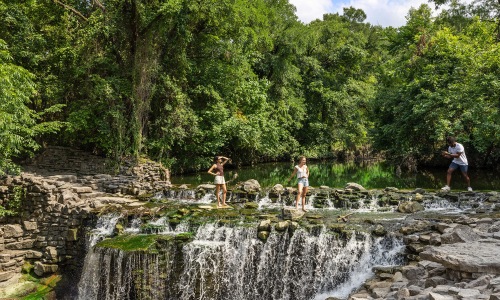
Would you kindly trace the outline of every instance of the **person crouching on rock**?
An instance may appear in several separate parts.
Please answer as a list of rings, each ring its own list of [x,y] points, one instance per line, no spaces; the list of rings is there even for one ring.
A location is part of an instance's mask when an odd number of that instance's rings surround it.
[[[297,174],[298,188],[296,200],[296,209],[298,209],[298,204],[300,199],[302,198],[302,210],[306,213],[305,205],[306,195],[308,190],[309,184],[308,178],[309,176],[309,170],[306,164],[306,158],[303,156],[299,156],[299,164],[295,166],[293,172],[288,180],[289,182],[295,174]]]
[[[226,195],[227,191],[226,184],[224,177],[224,166],[230,159],[226,157],[222,156],[214,156],[214,163],[208,171],[208,173],[215,176],[214,183],[216,186],[216,191],[218,207],[221,207],[220,196],[220,189],[222,188],[223,195],[222,200],[222,206],[227,206],[226,201]]]

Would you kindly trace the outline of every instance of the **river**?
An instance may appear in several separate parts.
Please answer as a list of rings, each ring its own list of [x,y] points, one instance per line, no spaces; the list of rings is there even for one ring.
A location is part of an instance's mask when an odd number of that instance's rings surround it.
[[[328,186],[334,188],[343,188],[349,182],[355,182],[369,189],[378,189],[388,187],[395,187],[401,189],[409,189],[422,188],[431,190],[440,188],[445,185],[446,168],[434,168],[420,169],[415,173],[402,173],[398,175],[394,167],[384,162],[341,163],[337,162],[320,162],[313,161],[308,163],[310,170],[310,186]],[[287,184],[287,180],[293,170],[293,164],[283,162],[259,164],[251,167],[244,167],[237,169],[230,165],[226,165],[225,180],[231,180],[237,172],[237,178],[230,182],[229,185],[241,181],[252,179],[257,179],[262,186],[267,187],[279,184],[290,186],[295,184],[294,180]],[[493,170],[489,170],[470,168],[469,175],[474,190],[500,190],[500,175]],[[180,175],[172,174],[171,183],[176,184],[185,184],[196,185],[212,182],[214,177],[204,172]],[[451,187],[455,190],[465,190],[467,186],[460,172],[456,171],[453,175]]]

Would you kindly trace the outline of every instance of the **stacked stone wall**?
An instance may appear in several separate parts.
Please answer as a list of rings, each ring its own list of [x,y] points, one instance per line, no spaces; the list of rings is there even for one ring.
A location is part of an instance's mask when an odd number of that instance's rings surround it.
[[[61,268],[72,268],[76,266],[85,246],[84,232],[83,227],[92,217],[91,208],[79,197],[93,190],[79,189],[64,181],[54,180],[44,180],[40,177],[24,175],[19,177],[9,177],[0,181],[0,204],[5,206],[16,197],[22,197],[19,207],[15,209],[16,214],[0,218],[0,282],[6,281],[20,273],[23,265],[28,261],[35,266],[35,273],[40,276],[57,272]],[[16,196],[16,187],[24,192]]]

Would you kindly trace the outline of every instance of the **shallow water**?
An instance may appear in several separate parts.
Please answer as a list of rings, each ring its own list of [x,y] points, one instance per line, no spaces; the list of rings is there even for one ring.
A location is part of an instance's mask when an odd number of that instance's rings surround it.
[[[432,189],[438,189],[445,185],[446,168],[420,169],[417,173],[397,175],[394,167],[384,162],[343,163],[335,162],[309,162],[311,187],[324,185],[334,188],[343,188],[349,182],[355,182],[369,189],[392,187],[403,189],[413,189],[417,188]],[[296,183],[296,179],[286,182],[293,170],[293,164],[280,162],[260,164],[252,167],[245,167],[238,169],[231,169],[232,165],[226,165],[225,177],[227,181],[232,179],[237,172],[238,177],[228,183],[229,187],[237,182],[252,179],[258,180],[261,186],[268,187],[280,184],[293,187]],[[469,173],[472,187],[476,190],[500,190],[500,174],[492,170],[475,169],[471,167]],[[173,184],[190,184],[194,186],[205,183],[213,183],[213,177],[205,172],[200,172],[195,174],[179,175],[172,174],[171,180]],[[453,190],[466,190],[466,185],[461,175],[457,170],[453,175],[451,186]]]

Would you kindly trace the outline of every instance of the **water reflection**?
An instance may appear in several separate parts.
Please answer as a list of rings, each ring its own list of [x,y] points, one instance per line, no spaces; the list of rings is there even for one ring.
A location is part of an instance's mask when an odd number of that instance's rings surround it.
[[[368,189],[391,187],[406,189],[422,188],[429,189],[439,189],[445,184],[446,168],[426,169],[421,169],[416,173],[400,173],[392,166],[383,162],[363,162],[359,163],[319,162],[309,161],[308,165],[311,173],[310,184],[317,187],[323,185],[335,188],[342,188],[349,182],[356,182]],[[286,186],[294,186],[296,181],[286,182],[292,171],[294,164],[281,162],[261,164],[251,167],[245,167],[237,170],[226,167],[226,180],[232,178],[235,172],[239,173],[237,181],[244,181],[250,179],[257,179],[263,188],[279,184]],[[500,175],[492,171],[471,168],[469,172],[472,187],[476,190],[500,190]],[[204,172],[193,174],[172,176],[172,184],[190,184],[195,185],[212,182],[214,177]],[[466,190],[466,185],[460,173],[455,171],[452,181],[452,190]],[[228,185],[236,184],[232,182]]]

